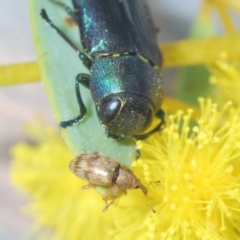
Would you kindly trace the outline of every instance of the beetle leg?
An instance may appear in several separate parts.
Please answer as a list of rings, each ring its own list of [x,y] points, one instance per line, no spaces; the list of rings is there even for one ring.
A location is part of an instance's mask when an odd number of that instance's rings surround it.
[[[78,24],[77,21],[76,15],[75,14],[73,10],[68,6],[62,2],[57,0],[49,0],[52,2],[62,7],[76,24]]]
[[[80,83],[84,85],[89,81],[90,76],[87,74],[78,74],[76,78],[75,85],[76,95],[80,110],[80,114],[76,117],[73,119],[65,121],[60,122],[60,127],[65,128],[70,126],[75,125],[82,120],[87,111],[82,99],[80,89]]]
[[[161,109],[156,113],[156,117],[160,119],[161,121],[155,128],[148,132],[144,134],[132,136],[137,140],[141,140],[144,139],[148,137],[154,133],[158,131],[161,131],[162,130],[162,126],[163,126],[165,122],[164,118],[165,114],[163,110]]]
[[[86,54],[79,50],[77,46],[69,39],[65,33],[61,30],[52,22],[48,16],[46,11],[44,10],[46,9],[41,9],[40,14],[43,19],[54,29],[55,29],[60,36],[78,53],[80,59],[86,68],[89,69],[91,68],[92,62],[91,60]]]
[[[161,109],[160,108],[156,114],[156,117],[160,119],[161,121],[162,126],[165,122],[165,112]]]
[[[105,205],[103,211],[105,212],[108,208],[109,206],[113,205],[117,197],[119,192],[119,188],[118,185],[114,184],[111,188],[109,188],[107,192],[105,197],[103,198],[105,202]],[[113,198],[109,204],[107,201],[107,200],[110,194],[114,195],[113,196]]]
[[[76,81],[80,82],[83,86],[89,89],[89,85],[90,75],[86,74],[81,74],[81,73],[77,75],[76,80]]]
[[[140,149],[136,146],[135,147],[135,153],[136,155],[135,160],[137,160],[141,157],[141,153]]]
[[[85,185],[80,188],[84,189],[88,189],[93,188],[97,185],[91,184],[87,184],[89,185]]]

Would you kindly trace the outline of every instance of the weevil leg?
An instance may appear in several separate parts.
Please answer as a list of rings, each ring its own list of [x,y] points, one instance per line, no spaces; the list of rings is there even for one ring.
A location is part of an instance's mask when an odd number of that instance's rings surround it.
[[[82,99],[80,89],[80,84],[83,84],[84,86],[88,86],[90,75],[81,73],[83,74],[78,74],[76,78],[75,85],[76,95],[78,103],[80,110],[80,114],[76,117],[70,120],[60,122],[60,127],[65,128],[70,126],[75,125],[82,120],[87,111]]]
[[[141,153],[140,149],[136,146],[135,147],[135,153],[136,155],[135,160],[137,160],[141,157]]]
[[[86,54],[79,50],[77,46],[68,38],[66,34],[61,31],[50,19],[48,16],[46,11],[44,10],[46,9],[41,9],[40,14],[43,19],[54,29],[55,29],[60,36],[78,53],[80,59],[86,68],[89,69],[91,68],[92,62],[91,60]]]
[[[71,18],[76,24],[78,24],[75,13],[71,8],[64,3],[60,1],[56,0],[49,0],[52,2],[58,5],[63,8],[64,8],[64,9]]]
[[[103,199],[105,201],[105,205],[103,210],[104,212],[108,210],[107,209],[109,208],[109,206],[113,205],[118,195],[119,191],[119,187],[115,184],[110,188],[109,188],[106,195]],[[112,198],[111,202],[108,203],[107,201],[110,194],[114,195],[113,196],[113,200]]]
[[[93,188],[97,185],[91,184],[87,184],[89,185],[85,185],[80,188],[84,189],[88,189]]]
[[[110,206],[114,204],[116,197],[113,197],[112,201],[109,203],[106,202],[108,201],[104,199],[105,203],[105,205],[103,209],[103,212],[107,211],[109,207]]]
[[[165,123],[164,117],[165,115],[164,111],[161,109],[156,113],[156,117],[160,119],[161,121],[155,128],[148,132],[144,134],[132,136],[137,140],[141,140],[144,139],[148,137],[154,133],[158,131],[161,131],[162,129],[162,127]]]

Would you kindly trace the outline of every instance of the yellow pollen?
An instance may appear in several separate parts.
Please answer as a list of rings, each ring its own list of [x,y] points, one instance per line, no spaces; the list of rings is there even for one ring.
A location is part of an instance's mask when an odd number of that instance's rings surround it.
[[[170,236],[171,235],[175,234],[176,231],[175,228],[170,228],[169,231]]]
[[[183,131],[186,133],[188,133],[190,129],[190,127],[185,127]]]
[[[233,172],[234,168],[231,164],[226,170],[226,172],[231,173]]]
[[[218,143],[220,139],[218,138],[220,137],[214,137],[213,142],[214,143]]]
[[[150,167],[146,164],[144,164],[143,167],[144,171],[148,170],[149,168]]]
[[[185,180],[190,180],[191,179],[191,175],[189,173],[185,173],[183,176]]]
[[[204,148],[203,147],[203,146],[204,145],[200,144],[195,148],[200,149]]]
[[[193,143],[194,142],[190,139],[186,139],[186,144],[188,145],[192,145]]]
[[[167,235],[167,233],[166,232],[162,232],[161,234],[161,238],[165,239]]]
[[[230,218],[232,217],[232,212],[228,211],[227,210],[226,215],[229,219]]]
[[[195,159],[194,158],[191,162],[191,166],[194,167],[196,167],[197,164]]]
[[[194,188],[195,187],[191,184],[188,184],[188,188],[189,190],[193,190]]]
[[[179,134],[178,133],[174,133],[173,136],[173,138],[177,140],[179,138]]]
[[[178,185],[172,185],[171,189],[173,190],[171,191],[176,191],[178,187],[176,186]]]
[[[220,231],[225,231],[226,229],[226,227],[224,226],[220,228]]]
[[[207,137],[206,133],[202,132],[198,134],[198,138],[199,140],[203,140],[207,138]]]
[[[198,133],[199,129],[200,128],[196,126],[194,127],[193,128],[193,132]]]
[[[166,195],[163,199],[163,202],[168,202],[168,197]]]
[[[173,204],[173,202],[170,206],[171,211],[172,210],[175,210],[176,208],[176,204]]]
[[[189,227],[190,225],[191,224],[187,221],[184,221],[184,225],[185,227]]]
[[[185,196],[183,198],[184,203],[185,202],[189,201],[189,197]]]

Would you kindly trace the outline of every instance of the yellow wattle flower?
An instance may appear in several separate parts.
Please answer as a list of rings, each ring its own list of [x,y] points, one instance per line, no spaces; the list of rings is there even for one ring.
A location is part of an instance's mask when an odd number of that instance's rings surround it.
[[[81,190],[80,186],[87,184],[72,175],[68,168],[69,162],[72,157],[59,136],[51,127],[36,126],[31,129],[31,134],[37,145],[29,145],[22,143],[17,144],[13,149],[12,177],[14,181],[31,199],[26,211],[36,218],[35,230],[39,229],[42,236],[46,239],[118,239],[142,239],[183,240],[190,239],[231,240],[240,238],[239,228],[240,220],[240,186],[239,167],[240,163],[239,104],[238,88],[239,84],[239,63],[233,67],[228,61],[224,60],[217,64],[212,80],[223,86],[222,89],[227,89],[225,99],[232,99],[236,108],[232,108],[228,102],[220,111],[210,100],[204,103],[201,99],[201,110],[200,119],[195,121],[190,118],[195,114],[190,109],[186,115],[180,111],[167,117],[166,127],[163,131],[140,143],[142,154],[142,158],[133,163],[134,173],[147,185],[154,180],[162,183],[152,183],[149,187],[148,205],[152,206],[158,213],[154,214],[145,204],[145,196],[138,190],[128,191],[128,195],[122,197],[110,208],[106,214],[102,213],[103,202],[94,190]],[[211,64],[216,58],[221,50],[225,49],[232,56],[239,56],[239,42],[240,36],[229,19],[226,10],[229,5],[239,11],[239,1],[213,1],[205,0],[203,6],[203,14],[209,14],[212,7],[217,9],[228,33],[226,36],[207,39],[188,40],[165,44],[161,46],[164,57],[164,67],[204,63]],[[4,85],[34,81],[40,78],[37,64],[29,64],[0,67],[0,85]],[[30,72],[30,76],[26,77],[26,72]],[[200,48],[204,51],[195,51]]]
[[[102,213],[103,201],[94,190],[81,190],[80,186],[85,185],[85,182],[77,178],[69,171],[68,166],[71,156],[57,133],[52,128],[37,126],[30,129],[32,136],[38,143],[37,145],[18,144],[13,149],[12,177],[14,181],[32,200],[29,205],[27,211],[36,218],[36,229],[43,229],[41,233],[46,239],[50,236],[54,239],[100,239],[131,239],[151,239],[174,240],[203,239],[215,240],[238,239],[240,235],[237,230],[240,223],[240,110],[234,109],[230,101],[220,110],[209,100],[200,99],[200,119],[191,119],[192,109],[185,114],[181,111],[167,117],[166,128],[160,133],[155,134],[139,144],[142,154],[141,158],[133,163],[133,171],[146,186],[153,181],[162,181],[159,183],[153,182],[148,188],[148,204],[157,211],[154,213],[145,205],[146,201],[145,197],[140,190],[129,190],[127,196],[120,197],[116,202],[106,213]],[[50,228],[50,234],[45,230]]]
[[[200,99],[201,117],[193,123],[191,118],[192,110],[185,114],[181,111],[167,117],[166,128],[160,133],[154,135],[140,144],[142,151],[142,158],[133,164],[133,169],[143,182],[148,183],[152,181],[161,180],[160,184],[150,184],[148,202],[156,211],[156,215],[143,206],[145,197],[137,196],[133,193],[126,198],[121,198],[116,209],[114,223],[115,229],[112,233],[112,239],[131,239],[192,240],[202,239],[217,240],[236,239],[240,238],[240,233],[236,230],[240,224],[240,124],[240,109],[234,110],[229,102],[220,110],[209,100]]]
[[[69,169],[69,164],[72,156],[63,141],[57,129],[38,123],[27,126],[28,135],[38,144],[17,143],[12,149],[13,159],[11,173],[13,182],[30,199],[30,203],[23,210],[35,219],[35,224],[30,232],[44,239],[54,239],[58,240],[63,239],[87,239],[98,240],[100,235],[106,235],[110,224],[111,208],[106,216],[102,211],[104,203],[100,196],[93,190],[84,190],[80,187],[87,184],[86,182],[74,176]]]

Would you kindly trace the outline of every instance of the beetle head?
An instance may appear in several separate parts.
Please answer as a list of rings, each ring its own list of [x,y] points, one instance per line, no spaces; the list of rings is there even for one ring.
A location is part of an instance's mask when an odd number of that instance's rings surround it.
[[[142,134],[151,123],[153,118],[154,112],[153,108],[148,99],[142,96],[141,97],[130,94],[121,93],[117,93],[109,96],[103,99],[97,106],[97,112],[100,122],[106,129],[107,135],[112,138],[119,140],[126,137],[132,137]]]

